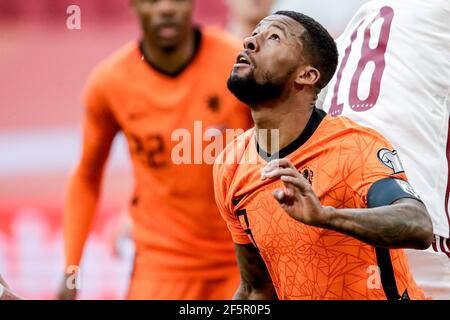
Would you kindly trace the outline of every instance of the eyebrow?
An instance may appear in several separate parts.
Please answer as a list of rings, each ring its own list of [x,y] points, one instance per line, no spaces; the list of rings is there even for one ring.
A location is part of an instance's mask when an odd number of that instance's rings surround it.
[[[277,24],[274,24],[269,27],[274,27],[280,30],[285,34],[283,35],[287,36],[288,33],[285,27],[281,26]],[[260,27],[262,24],[262,22],[261,22],[255,27],[255,31],[260,28]]]
[[[285,28],[285,27],[275,24],[274,24],[271,26],[280,30],[284,33],[285,36],[287,36],[287,32]]]

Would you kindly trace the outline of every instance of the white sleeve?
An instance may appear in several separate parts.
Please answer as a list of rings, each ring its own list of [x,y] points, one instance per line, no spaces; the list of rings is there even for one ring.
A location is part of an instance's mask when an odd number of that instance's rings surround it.
[[[321,90],[317,98],[316,103],[316,107],[319,109],[323,110],[327,110],[330,108],[324,108],[324,104],[329,88],[330,85],[328,84],[326,87]]]

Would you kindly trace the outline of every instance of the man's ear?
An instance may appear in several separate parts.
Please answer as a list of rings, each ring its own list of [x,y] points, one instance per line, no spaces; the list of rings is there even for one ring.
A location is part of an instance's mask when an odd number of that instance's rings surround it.
[[[295,80],[296,84],[301,86],[308,85],[313,86],[319,81],[320,77],[320,71],[315,68],[309,65],[303,67],[301,71],[298,74]]]

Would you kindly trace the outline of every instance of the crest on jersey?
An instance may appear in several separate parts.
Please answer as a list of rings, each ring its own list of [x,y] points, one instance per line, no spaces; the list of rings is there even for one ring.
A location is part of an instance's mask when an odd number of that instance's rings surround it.
[[[404,172],[403,166],[396,150],[390,150],[385,148],[378,150],[377,156],[378,158],[384,165],[393,170],[393,174],[396,174]]]
[[[305,167],[300,170],[300,171],[303,177],[312,185],[313,175],[314,177],[314,173],[309,167]]]
[[[219,111],[220,107],[220,99],[218,95],[213,95],[208,98],[208,107],[211,111],[215,112]]]

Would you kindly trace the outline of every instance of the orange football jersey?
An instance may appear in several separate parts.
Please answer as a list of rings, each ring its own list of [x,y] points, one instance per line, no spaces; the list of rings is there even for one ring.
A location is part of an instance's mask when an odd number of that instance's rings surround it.
[[[214,172],[216,200],[223,217],[226,221],[235,243],[240,244],[252,244],[257,247],[267,267],[280,299],[387,299],[380,280],[375,248],[354,238],[338,232],[306,225],[291,218],[281,207],[271,193],[276,189],[284,187],[280,179],[261,181],[261,170],[270,159],[262,157],[258,151],[254,129],[251,129],[231,143],[216,160]],[[287,157],[311,184],[322,205],[338,208],[367,208],[367,191],[378,180],[390,177],[406,180],[405,174],[392,169],[378,157],[378,151],[392,150],[390,143],[375,131],[358,125],[344,117],[331,118],[315,110],[302,135],[295,141],[280,152],[280,157]],[[399,295],[406,293],[413,299],[424,299],[422,291],[416,285],[410,273],[404,250],[389,250]],[[312,124],[313,118],[318,118],[316,128]]]
[[[138,43],[131,43],[100,64],[92,74],[84,96],[84,103],[86,107],[86,125],[98,130],[114,128],[124,134],[129,146],[135,182],[135,190],[130,209],[133,225],[133,235],[136,242],[136,272],[174,277],[196,276],[205,278],[220,277],[236,270],[235,255],[229,233],[217,210],[213,192],[212,166],[214,159],[209,163],[200,155],[209,142],[205,137],[207,132],[217,133],[227,128],[244,128],[242,132],[251,126],[250,112],[227,90],[226,83],[236,57],[240,44],[221,30],[213,28],[202,28],[200,34],[198,50],[190,64],[176,76],[165,75],[149,65],[143,57]],[[83,239],[68,237],[66,265],[79,263],[83,246]],[[82,230],[88,227],[88,223],[69,223],[65,224],[69,235],[83,234]],[[175,153],[175,161],[173,149],[181,144],[188,148]]]

